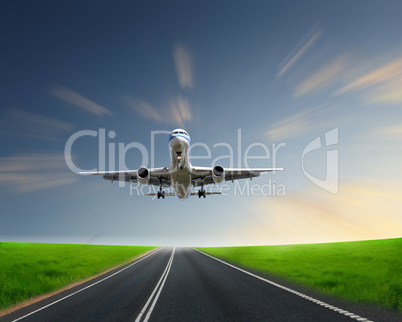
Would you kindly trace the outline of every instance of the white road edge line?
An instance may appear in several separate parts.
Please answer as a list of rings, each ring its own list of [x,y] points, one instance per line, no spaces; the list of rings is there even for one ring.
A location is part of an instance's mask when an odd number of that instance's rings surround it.
[[[148,321],[154,308],[156,303],[163,288],[168,275],[173,261],[175,250],[176,247],[174,247],[172,253],[170,257],[167,265],[160,279],[157,284],[140,313],[136,319],[135,322],[139,322],[141,319],[153,297],[155,293],[158,289],[159,288],[159,290],[149,310],[144,319],[144,322]],[[159,287],[161,284],[160,289]]]
[[[296,295],[322,306],[351,318],[359,321],[370,322],[374,322],[355,314],[331,305],[327,303],[318,300],[299,292],[264,278],[242,269],[226,262],[210,255],[203,252],[197,249],[193,248],[195,250],[206,256],[207,256],[224,264],[240,271],[251,276],[261,280],[272,285]]]
[[[70,297],[87,289],[110,278],[111,277],[118,274],[123,271],[129,268],[150,256],[153,255],[158,252],[161,248],[158,248],[158,249],[154,251],[146,256],[140,259],[118,271],[98,281],[79,290],[66,296],[51,303],[38,309],[27,314],[12,321],[13,322],[19,321],[42,310],[47,308]]]

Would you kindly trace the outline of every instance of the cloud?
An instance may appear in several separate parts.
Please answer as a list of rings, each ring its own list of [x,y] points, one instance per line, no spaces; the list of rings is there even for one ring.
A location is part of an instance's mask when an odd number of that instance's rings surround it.
[[[352,81],[350,83],[336,91],[334,94],[335,95],[343,94],[352,91],[356,91],[363,90],[369,87],[386,83],[392,86],[392,83],[387,82],[392,81],[397,78],[400,85],[400,80],[402,76],[402,58],[399,58],[387,64]],[[395,96],[391,95],[389,98],[394,99],[396,96],[399,101],[400,95]],[[384,97],[387,98],[387,96]]]
[[[179,95],[176,100],[171,100],[170,105],[171,116],[173,117],[173,123],[175,123],[181,126],[182,127],[184,127],[185,122],[190,120],[191,119],[190,106],[188,100]]]
[[[312,94],[320,91],[332,85],[339,80],[348,67],[347,61],[345,57],[341,56],[334,59],[327,65],[323,67],[304,80],[295,88],[294,97],[299,97],[308,94]]]
[[[373,89],[367,93],[363,93],[363,98],[367,104],[373,104],[377,103],[398,104],[402,104],[402,77],[400,77],[389,81],[382,85],[377,88]]]
[[[296,114],[292,115],[272,124],[269,129],[265,134],[270,141],[277,141],[294,137],[304,134],[311,130],[313,123],[313,119],[319,112],[317,107],[312,109],[306,110]]]
[[[301,57],[319,38],[322,35],[323,29],[318,30],[318,24],[316,24],[301,40],[297,45],[292,51],[279,66],[280,70],[276,77],[278,78],[284,75]]]
[[[193,70],[191,55],[189,49],[180,44],[175,47],[173,52],[173,56],[178,77],[179,82],[182,89],[187,88],[192,89],[194,85]]]
[[[0,158],[0,184],[21,193],[46,189],[73,183],[78,181],[78,176],[68,170],[63,154],[49,153],[28,153],[26,154],[18,154],[11,156]]]
[[[284,197],[259,198],[250,210],[250,217],[244,224],[243,232],[248,244],[286,244],[311,243],[356,240],[390,238],[401,237],[402,218],[399,213],[402,202],[402,193],[401,188],[392,183],[364,182],[342,185],[338,195],[333,195],[317,189],[290,194]],[[244,241],[240,240],[236,243],[244,244]]]
[[[61,121],[51,118],[17,109],[13,109],[7,111],[2,119],[0,119],[0,130],[2,133],[31,138],[36,138],[50,140],[54,140],[59,135],[69,132],[73,129],[73,125],[69,123]]]
[[[65,87],[58,87],[51,89],[52,95],[59,99],[71,104],[82,109],[87,112],[100,116],[113,114],[106,108],[96,103],[72,90]]]
[[[398,140],[402,140],[402,124],[397,124],[399,125],[391,125],[386,127],[382,127],[377,129],[368,135],[366,135],[366,136],[377,139],[384,140],[393,140],[391,141]]]
[[[172,99],[165,107],[161,108],[156,108],[146,101],[142,100],[133,99],[126,96],[122,98],[125,103],[136,112],[145,118],[158,122],[173,124],[184,127],[186,122],[191,120],[191,110],[189,101],[185,98],[180,95],[178,95],[176,99]]]
[[[133,99],[127,96],[123,97],[122,96],[123,103],[124,102],[136,112],[138,113],[145,118],[151,119],[158,122],[163,122],[164,120],[161,111],[159,111],[146,101],[145,100],[141,100]]]
[[[190,104],[188,100],[181,95],[178,95],[175,99],[171,99],[168,103],[161,107],[156,108],[147,101],[142,99],[136,99],[126,96],[122,97],[122,101],[137,113],[143,117],[154,121],[163,123],[176,124],[177,126],[184,127],[186,122],[192,119]],[[187,88],[192,89],[194,84],[192,61],[190,51],[186,47],[181,44],[178,44],[173,51],[173,56],[180,86],[183,89]]]

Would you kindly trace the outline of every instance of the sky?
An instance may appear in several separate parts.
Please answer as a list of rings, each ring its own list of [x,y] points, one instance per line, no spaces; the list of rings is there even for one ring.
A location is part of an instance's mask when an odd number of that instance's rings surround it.
[[[0,204],[0,241],[137,245],[214,246],[314,243],[402,237],[402,39],[401,1],[332,1],[118,1],[13,1],[2,5],[0,16]],[[285,171],[273,173],[249,180],[220,184],[223,196],[192,197],[184,201],[174,197],[158,200],[142,195],[149,186],[121,187],[98,176],[81,176],[73,170],[132,169],[169,166],[168,132],[182,127],[192,136],[192,165],[207,166],[219,164],[225,167],[284,167]]]

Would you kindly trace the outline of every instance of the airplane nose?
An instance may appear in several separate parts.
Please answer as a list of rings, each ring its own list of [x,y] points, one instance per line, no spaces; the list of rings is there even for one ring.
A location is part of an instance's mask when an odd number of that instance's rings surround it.
[[[177,136],[170,140],[170,145],[172,149],[178,149],[178,148],[183,146],[188,145],[188,141],[183,137]]]

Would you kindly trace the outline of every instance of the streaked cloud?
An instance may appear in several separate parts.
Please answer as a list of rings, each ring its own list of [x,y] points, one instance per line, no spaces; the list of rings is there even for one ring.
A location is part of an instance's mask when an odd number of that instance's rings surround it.
[[[162,111],[159,111],[146,101],[145,100],[133,99],[127,96],[123,97],[122,96],[123,103],[124,102],[132,109],[143,117],[146,118],[159,122],[163,122],[164,120],[163,116],[162,115]]]
[[[374,138],[382,140],[397,140],[401,141],[402,139],[402,124],[397,124],[399,125],[392,125],[384,127],[378,128],[368,135],[366,135],[366,137],[368,136]]]
[[[269,140],[273,142],[286,139],[304,134],[311,130],[312,123],[315,116],[319,112],[317,108],[314,108],[297,113],[292,115],[272,124],[269,128],[265,133]]]
[[[174,123],[178,124],[182,127],[184,127],[186,121],[189,121],[191,118],[190,108],[189,101],[181,96],[182,95],[179,95],[176,100],[172,100],[170,103],[170,107],[171,115],[173,118]]]
[[[395,79],[388,81],[376,88],[369,91],[369,92],[362,94],[363,99],[366,103],[371,104],[379,103],[396,104],[402,104],[402,77],[400,77]]]
[[[80,108],[85,111],[95,115],[101,116],[106,115],[111,115],[112,113],[111,111],[78,93],[68,88],[64,87],[58,87],[50,89],[53,96],[70,104]]]
[[[400,207],[402,203],[402,189],[393,183],[365,182],[360,182],[353,184],[345,184],[340,186],[340,194],[332,195],[318,189],[290,194],[284,197],[259,198],[250,210],[250,216],[243,226],[244,238],[247,244],[285,244],[310,243],[401,237],[402,218],[400,214]],[[237,243],[244,244],[244,240],[238,240]]]
[[[73,183],[78,181],[78,176],[70,171],[65,163],[64,154],[50,153],[27,153],[25,154],[18,154],[11,156],[0,158],[0,185],[8,187],[15,191],[20,193],[41,190],[56,187]]]
[[[294,97],[299,97],[308,94],[313,94],[318,92],[334,84],[341,79],[343,73],[347,70],[348,66],[347,60],[345,56],[341,56],[336,58],[331,61],[325,66],[321,68],[310,76],[305,79],[300,83],[296,87],[294,93]]]
[[[126,96],[121,99],[132,109],[143,117],[158,122],[173,124],[175,124],[178,126],[184,127],[186,122],[191,120],[191,110],[189,101],[185,98],[180,95],[178,95],[176,99],[172,99],[167,105],[161,108],[156,108],[148,102],[144,100],[133,99]]]
[[[396,79],[397,77],[400,80],[402,76],[402,58],[397,59],[380,67],[352,81],[348,84],[336,91],[334,94],[335,95],[343,94],[352,91],[357,91],[365,89],[372,86],[387,83]],[[391,95],[389,98],[393,99],[395,96]],[[385,95],[384,99],[387,99],[387,95]],[[400,97],[398,94],[396,97],[399,99]]]
[[[303,54],[307,52],[310,47],[316,42],[323,33],[323,29],[318,27],[317,23],[301,40],[292,51],[284,60],[279,67],[280,69],[276,77],[278,78],[282,76],[301,58]]]
[[[33,138],[51,140],[55,140],[57,136],[72,131],[73,125],[69,123],[58,120],[48,117],[32,113],[18,109],[13,109],[6,111],[5,115],[0,120],[0,132],[17,136],[20,136],[28,138]]]
[[[175,48],[173,52],[173,56],[178,77],[179,82],[182,89],[186,88],[191,89],[193,88],[194,84],[193,66],[192,61],[191,54],[188,48],[182,45],[183,44],[178,44]]]

